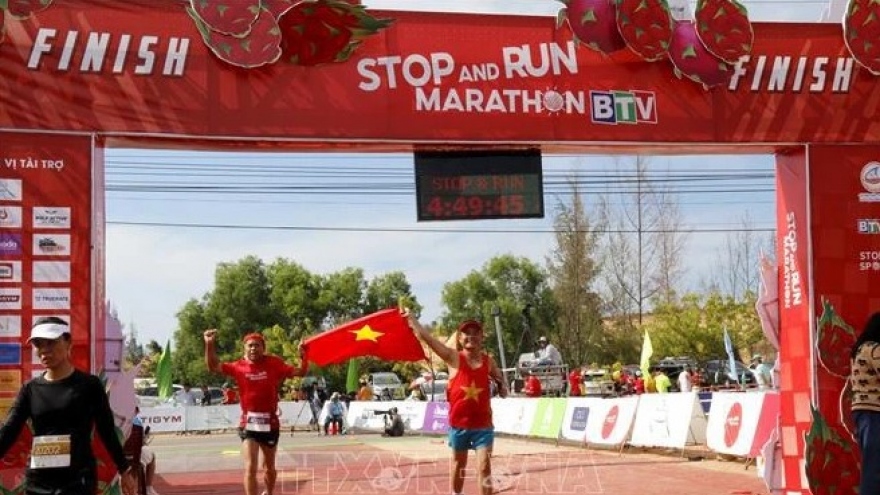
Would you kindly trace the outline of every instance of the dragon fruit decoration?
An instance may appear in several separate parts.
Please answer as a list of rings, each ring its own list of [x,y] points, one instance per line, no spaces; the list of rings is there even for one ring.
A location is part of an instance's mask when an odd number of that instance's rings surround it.
[[[261,9],[260,0],[190,0],[190,16],[194,15],[197,20],[209,27],[212,32],[240,37],[246,36],[250,32],[260,13]]]
[[[49,7],[54,0],[8,0],[4,1],[0,0],[0,6],[5,4],[6,13],[15,19],[22,20],[27,19],[33,15]]]
[[[307,0],[298,3],[284,13],[279,20],[282,37],[282,59],[294,65],[311,66],[327,63],[346,61],[365,38],[388,26],[391,21],[387,19],[378,19],[368,14],[365,8],[356,2],[340,0]]]
[[[695,82],[702,84],[706,89],[727,83],[732,76],[733,66],[716,57],[705,48],[698,35],[696,21],[676,21],[669,52],[669,56],[675,68],[675,74],[679,77],[683,76]]]
[[[735,64],[742,57],[751,53],[754,37],[753,29],[749,20],[747,9],[736,0],[698,0],[695,14],[698,35],[705,48],[716,57],[730,64]]]
[[[874,75],[880,75],[880,21],[880,4],[875,0],[850,0],[843,22],[845,44],[856,61]]]
[[[617,27],[628,48],[645,60],[652,62],[666,58],[673,32],[674,22],[666,0],[614,0],[616,7],[616,21]]]
[[[625,48],[626,44],[617,28],[616,11],[614,0],[560,0],[565,6],[557,13],[557,29],[567,22],[577,42],[604,54],[609,54]]]
[[[212,30],[193,9],[186,9],[193,19],[205,43],[217,57],[233,65],[244,68],[255,68],[276,62],[281,57],[281,31],[273,14],[268,10],[260,9],[254,23],[248,29],[247,36],[239,37]]]

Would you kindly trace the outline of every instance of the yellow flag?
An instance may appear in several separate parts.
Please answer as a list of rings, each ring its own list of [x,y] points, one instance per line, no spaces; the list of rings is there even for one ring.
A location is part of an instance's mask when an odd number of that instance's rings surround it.
[[[653,349],[651,341],[647,330],[645,330],[644,339],[642,348],[641,353],[640,366],[642,373],[646,380],[650,375],[650,359],[653,354]]]

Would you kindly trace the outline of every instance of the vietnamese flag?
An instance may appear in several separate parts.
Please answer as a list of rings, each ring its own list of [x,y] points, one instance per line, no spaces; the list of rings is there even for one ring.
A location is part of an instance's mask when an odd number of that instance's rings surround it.
[[[376,312],[306,339],[302,345],[305,360],[320,366],[340,363],[355,357],[370,356],[389,361],[416,361],[427,359],[421,344],[398,309],[394,308]]]

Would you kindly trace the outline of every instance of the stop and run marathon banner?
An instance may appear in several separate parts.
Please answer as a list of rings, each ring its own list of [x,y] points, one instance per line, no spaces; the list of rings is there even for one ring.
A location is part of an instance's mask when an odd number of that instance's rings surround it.
[[[713,396],[706,431],[706,444],[712,450],[719,453],[751,458],[758,457],[762,448],[770,437],[771,431],[776,428],[779,414],[779,397],[777,393],[715,392]]]
[[[282,61],[255,70],[239,69],[217,59],[206,46],[180,0],[70,0],[56,2],[28,20],[5,19],[6,38],[0,47],[0,128],[68,130],[105,133],[116,138],[131,136],[211,137],[295,140],[312,147],[330,147],[337,141],[398,143],[404,149],[411,142],[502,142],[745,143],[876,142],[880,127],[877,79],[849,58],[840,24],[755,24],[753,54],[736,66],[728,86],[709,91],[694,83],[674,77],[670,62],[647,63],[626,49],[606,56],[575,44],[568,29],[556,29],[553,17],[505,16],[411,12],[372,12],[377,17],[395,20],[390,27],[367,39],[346,63],[301,68]]]

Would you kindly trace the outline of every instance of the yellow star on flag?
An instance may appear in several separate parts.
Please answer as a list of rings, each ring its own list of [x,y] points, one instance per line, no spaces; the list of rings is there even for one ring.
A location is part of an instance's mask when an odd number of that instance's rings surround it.
[[[373,330],[369,325],[365,325],[365,326],[358,330],[350,331],[356,336],[355,341],[369,340],[374,342],[378,342],[378,338],[384,335],[384,333]]]
[[[479,396],[484,389],[477,387],[474,381],[472,381],[469,386],[461,386],[461,388],[465,393],[465,399],[472,399],[476,401],[479,399]]]

